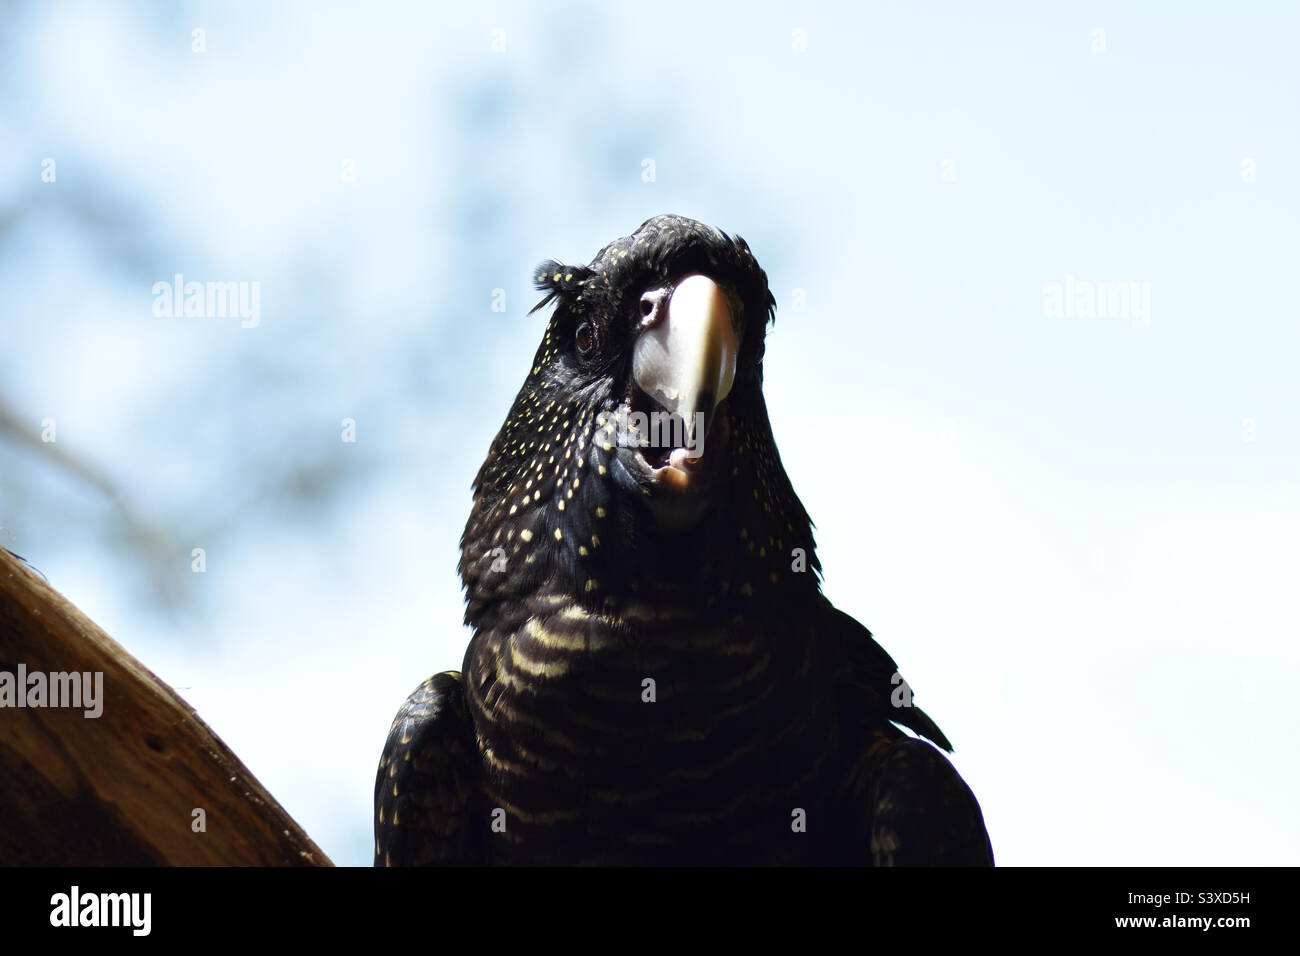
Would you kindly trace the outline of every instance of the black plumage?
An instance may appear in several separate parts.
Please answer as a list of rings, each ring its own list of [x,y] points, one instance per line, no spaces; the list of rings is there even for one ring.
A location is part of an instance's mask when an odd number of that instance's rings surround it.
[[[977,802],[943,754],[898,725],[952,749],[935,724],[912,701],[893,661],[865,629],[822,597],[811,522],[790,484],[773,440],[762,393],[763,336],[776,308],[763,273],[744,241],[680,216],[658,216],[602,250],[588,267],[545,262],[535,278],[553,312],[529,374],[476,479],[460,564],[473,636],[462,669],[437,675],[418,688],[394,720],[376,783],[376,864],[992,864],[992,853]]]

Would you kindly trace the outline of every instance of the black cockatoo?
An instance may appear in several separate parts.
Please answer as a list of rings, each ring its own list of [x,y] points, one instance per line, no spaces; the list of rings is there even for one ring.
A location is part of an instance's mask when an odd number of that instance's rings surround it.
[[[894,662],[865,629],[822,596],[811,523],[784,470],[771,432],[762,389],[765,330],[776,309],[765,275],[743,240],[687,218],[662,214],[602,249],[588,267],[544,262],[535,278],[553,312],[528,376],[474,483],[474,504],[461,541],[460,568],[473,635],[461,671],[436,674],[416,690],[394,719],[376,778],[376,865],[479,864],[892,864],[991,865],[992,852],[977,800],[939,749],[900,730],[898,724],[950,751],[944,734],[912,701]]]

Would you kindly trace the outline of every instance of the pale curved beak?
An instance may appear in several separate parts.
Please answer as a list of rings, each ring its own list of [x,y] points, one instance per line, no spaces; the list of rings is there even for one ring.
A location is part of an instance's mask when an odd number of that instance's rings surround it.
[[[638,387],[665,410],[682,417],[690,430],[692,447],[702,453],[704,437],[711,425],[717,407],[729,394],[734,380],[739,344],[729,300],[720,286],[707,276],[694,274],[679,281],[665,304],[665,314],[641,332],[633,351],[633,377]]]

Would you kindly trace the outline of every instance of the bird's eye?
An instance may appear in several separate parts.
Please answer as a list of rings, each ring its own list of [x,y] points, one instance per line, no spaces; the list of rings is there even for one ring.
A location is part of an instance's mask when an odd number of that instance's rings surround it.
[[[656,300],[651,294],[642,295],[640,302],[640,312],[643,317],[649,316],[654,311]]]
[[[590,323],[584,323],[578,327],[575,337],[575,343],[578,350],[581,355],[585,356],[589,354],[595,345],[595,337],[594,332]]]

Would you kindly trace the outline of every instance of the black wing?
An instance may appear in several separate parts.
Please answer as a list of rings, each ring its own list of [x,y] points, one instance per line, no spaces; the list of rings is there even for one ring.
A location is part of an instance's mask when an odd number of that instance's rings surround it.
[[[903,680],[893,659],[874,639],[870,631],[851,616],[833,607],[827,602],[823,610],[828,616],[825,627],[836,637],[843,692],[846,698],[844,709],[846,719],[852,723],[865,719],[870,727],[878,726],[881,718],[907,727],[947,751],[954,749],[944,734],[929,716],[912,702],[911,689]]]
[[[480,830],[475,812],[478,768],[477,751],[472,722],[465,703],[461,675],[457,672],[442,672],[423,682],[404,703],[393,721],[378,769],[375,791],[375,866],[468,865],[482,863],[484,821]]]
[[[832,607],[829,625],[840,639],[844,683],[841,689],[846,726],[858,750],[851,779],[850,812],[857,818],[854,830],[868,845],[857,844],[857,853],[867,850],[874,865],[992,866],[993,854],[980,807],[974,795],[942,752],[927,742],[908,737],[888,724],[903,725],[947,751],[954,749],[938,726],[911,699],[911,691],[899,674],[894,661],[861,623]]]
[[[883,748],[873,778],[868,806],[873,815],[870,834],[871,857],[875,866],[993,866],[993,853],[977,799],[944,755],[924,741],[905,737]]]

